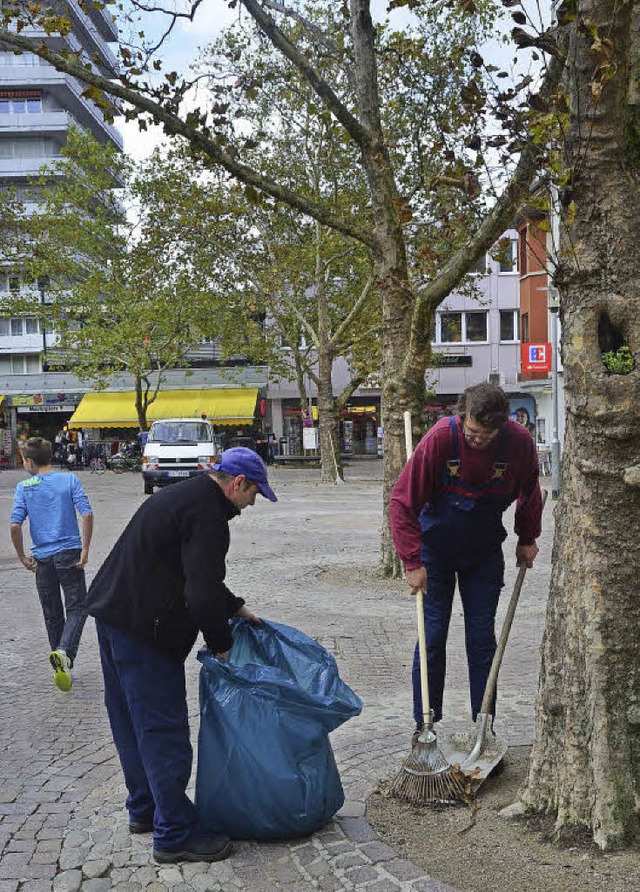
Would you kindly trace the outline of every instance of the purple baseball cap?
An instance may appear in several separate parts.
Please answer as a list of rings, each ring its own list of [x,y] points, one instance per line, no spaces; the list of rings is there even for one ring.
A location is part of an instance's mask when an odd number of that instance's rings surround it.
[[[263,496],[272,502],[277,502],[277,497],[268,483],[266,466],[258,454],[249,448],[243,447],[233,447],[223,452],[220,461],[213,464],[211,468],[233,476],[244,475],[248,480],[256,485]]]

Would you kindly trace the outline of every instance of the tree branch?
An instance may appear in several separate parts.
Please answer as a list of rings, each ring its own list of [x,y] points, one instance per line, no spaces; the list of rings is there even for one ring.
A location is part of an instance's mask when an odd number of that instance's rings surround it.
[[[0,43],[36,54],[59,70],[67,73],[147,113],[164,126],[166,132],[183,138],[243,183],[250,185],[329,227],[371,248],[373,243],[370,233],[353,225],[347,220],[335,216],[327,207],[306,199],[300,194],[261,175],[253,169],[237,161],[211,137],[191,125],[174,113],[167,110],[160,104],[128,87],[111,81],[79,63],[73,62],[50,49],[45,43],[26,38],[4,29],[0,29]]]
[[[346,107],[326,82],[315,69],[288,39],[275,22],[264,10],[257,0],[239,0],[255,21],[261,30],[278,50],[297,68],[328,109],[343,126],[352,139],[363,149],[370,144],[370,135],[368,131]]]

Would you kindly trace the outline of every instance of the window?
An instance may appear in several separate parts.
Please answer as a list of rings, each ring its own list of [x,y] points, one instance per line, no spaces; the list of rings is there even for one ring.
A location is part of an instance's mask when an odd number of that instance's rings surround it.
[[[462,342],[462,313],[444,313],[440,315],[441,331],[440,343],[455,343]]]
[[[500,310],[500,342],[514,342],[518,340],[519,332],[519,310]]]
[[[38,354],[16,354],[9,357],[10,361],[10,372],[13,374],[35,374],[41,372],[40,358]]]
[[[488,316],[487,311],[469,311],[465,312],[447,312],[436,315],[435,331],[432,331],[432,342],[436,344],[475,343],[486,343],[488,339]]]
[[[504,239],[499,244],[499,271],[502,273],[518,273],[518,239]]]
[[[0,356],[0,374],[11,374],[11,360],[9,356]]]
[[[7,318],[0,318],[0,336],[10,336],[10,320]]]
[[[522,326],[521,339],[523,343],[529,343],[529,313],[522,314]]]
[[[16,274],[10,274],[8,277],[8,281],[9,291],[13,293],[19,292],[21,284],[20,276]]]
[[[25,334],[39,334],[39,328],[38,319],[34,317],[27,317],[25,320]]]
[[[487,312],[469,312],[465,313],[466,333],[466,340],[470,342],[487,342]]]
[[[5,96],[0,97],[0,114],[9,114],[42,113],[42,100],[41,96]]]
[[[23,334],[23,322],[22,318],[11,318],[11,336],[19,336]]]

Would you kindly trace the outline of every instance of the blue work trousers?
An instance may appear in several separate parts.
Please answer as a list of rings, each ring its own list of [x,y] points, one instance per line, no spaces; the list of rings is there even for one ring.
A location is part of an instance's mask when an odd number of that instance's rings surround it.
[[[495,616],[501,588],[504,583],[504,563],[501,547],[496,547],[478,554],[451,555],[423,549],[422,558],[427,570],[427,593],[424,599],[424,607],[430,706],[434,713],[434,722],[442,718],[443,698],[446,670],[446,645],[451,614],[456,576],[463,606],[472,716],[474,721],[480,708],[492,660],[496,647],[495,630]],[[420,679],[419,651],[416,645],[412,672],[414,715],[416,722],[423,722],[423,712]],[[495,696],[491,711],[495,714]]]
[[[64,649],[73,662],[76,657],[87,614],[86,609],[87,594],[84,569],[76,566],[80,559],[81,552],[78,548],[61,551],[48,557],[37,559],[36,578],[36,586],[42,609],[51,650]],[[61,591],[64,595],[64,607]]]
[[[193,756],[189,732],[184,665],[169,659],[140,640],[133,638],[122,631],[96,621],[105,686],[105,703],[129,795],[126,801],[130,821],[143,822],[154,820],[154,849],[168,851],[180,849],[194,830],[196,819],[195,807],[185,793],[190,776]]]

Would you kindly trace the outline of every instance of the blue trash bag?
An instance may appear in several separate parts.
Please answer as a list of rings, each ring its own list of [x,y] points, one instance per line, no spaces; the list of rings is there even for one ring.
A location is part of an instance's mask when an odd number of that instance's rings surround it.
[[[315,641],[291,627],[265,621],[258,626],[240,618],[231,624],[234,642],[227,662],[200,650],[200,707],[201,713],[195,799],[200,827],[207,833],[223,833],[235,839],[269,839],[307,835],[325,824],[344,804],[344,794],[328,736],[329,732],[362,710],[362,700],[340,679],[335,659]]]

